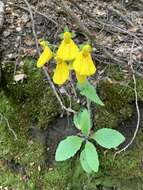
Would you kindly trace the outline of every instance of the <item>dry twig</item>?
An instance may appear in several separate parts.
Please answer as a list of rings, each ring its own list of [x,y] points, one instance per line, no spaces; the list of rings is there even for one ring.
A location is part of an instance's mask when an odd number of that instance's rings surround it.
[[[51,87],[60,105],[62,109],[63,110],[67,110],[65,111],[75,113],[75,111],[70,108],[66,108],[57,92],[55,85],[54,85],[48,72],[47,71],[46,67],[43,67],[43,70]],[[37,36],[35,30],[35,25],[33,16],[32,9],[30,5],[27,0],[24,0],[24,1],[28,8],[30,15],[32,24],[32,28],[35,41],[37,49],[38,55],[40,55],[40,53],[39,49]]]
[[[134,45],[134,39],[132,45],[132,46],[130,54],[130,61],[129,59],[128,65],[129,65],[132,72],[132,74],[134,85],[135,102],[137,113],[137,121],[135,130],[133,136],[128,144],[120,150],[115,153],[114,157],[118,154],[124,151],[128,148],[129,148],[129,147],[133,142],[134,141],[136,136],[139,129],[140,121],[140,112],[138,103],[138,99],[137,86],[136,78],[134,72],[133,65],[132,56]]]
[[[110,12],[111,11],[115,13],[122,18],[122,20],[126,21],[124,22],[133,27],[135,25],[130,21],[132,20],[130,20],[125,16],[118,10],[116,9],[112,6],[107,6],[107,8]]]
[[[75,0],[71,0],[72,3],[74,3],[74,4],[79,10],[82,11],[83,13],[86,14],[88,17],[90,17],[94,22],[95,23],[95,26],[94,25],[92,26],[93,28],[98,28],[102,30],[104,30],[111,33],[121,33],[126,35],[126,34],[132,37],[133,37],[138,40],[138,41],[143,44],[143,41],[137,35],[125,29],[119,27],[115,25],[114,24],[106,23],[105,21],[103,21],[97,18],[98,17],[93,14],[82,9]],[[124,19],[122,18],[124,21],[128,22],[128,23],[131,22],[130,25],[131,25],[131,23],[132,23],[132,27],[134,26],[133,23],[130,21],[125,16],[123,16],[123,14],[118,11],[117,9],[115,9],[112,6],[108,7],[108,9],[113,11],[116,12],[116,14],[119,14],[121,17],[124,17]]]
[[[67,111],[68,112],[77,113],[75,111],[70,108],[66,108],[63,104],[58,94],[54,85],[51,80],[50,76],[47,71],[45,66],[44,68],[43,68],[46,76],[51,87],[52,87],[53,91],[59,102],[62,109]]]
[[[15,140],[17,140],[18,139],[16,133],[15,132],[10,126],[8,119],[1,113],[0,114],[1,119],[0,119],[2,123],[2,119],[3,120],[5,121],[7,126],[9,130],[10,132],[11,130],[12,135],[13,133],[14,139]]]
[[[77,17],[66,3],[64,0],[58,0],[59,3],[57,4],[60,5],[63,10],[71,20],[75,23],[76,23],[76,24],[81,32],[90,40],[88,41],[91,41],[96,44],[96,46],[98,49],[103,51],[106,56],[112,60],[113,60],[118,63],[124,64],[124,62],[123,61],[118,59],[111,53],[102,45],[98,42],[96,40],[96,35],[90,32],[89,30],[79,18]],[[57,1],[54,2],[57,3]]]
[[[39,11],[38,11],[31,7],[32,10],[37,14],[45,18],[53,23],[57,26],[57,22],[52,18],[51,17],[46,15],[47,14],[42,13]],[[29,12],[29,9],[25,7],[23,7],[19,6],[15,4],[13,5],[12,6],[22,9],[27,12]]]

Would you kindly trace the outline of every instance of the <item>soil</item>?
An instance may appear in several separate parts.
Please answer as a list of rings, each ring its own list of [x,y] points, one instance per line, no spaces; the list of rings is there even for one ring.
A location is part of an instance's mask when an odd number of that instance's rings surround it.
[[[57,146],[61,140],[65,139],[66,137],[71,135],[75,135],[79,133],[79,131],[73,126],[71,118],[64,117],[62,118],[57,118],[54,122],[50,123],[46,130],[41,130],[34,128],[33,127],[30,131],[32,138],[42,142],[45,147],[45,156],[47,157],[46,162],[49,167],[53,167],[54,161],[54,157]],[[128,144],[131,140],[133,136],[134,132],[136,128],[137,119],[137,115],[135,105],[133,103],[134,111],[131,118],[123,122],[119,123],[118,124],[117,130],[119,131],[124,135],[126,139],[124,143],[120,147],[120,149]],[[143,125],[143,103],[139,103],[140,115],[141,115],[140,122],[140,126],[142,129]],[[132,144],[130,148],[132,148],[133,144]]]
[[[79,131],[73,126],[72,119],[71,117],[67,117],[59,118],[59,117],[49,124],[46,130],[42,130],[34,128],[31,128],[30,132],[32,139],[35,139],[42,142],[45,147],[45,160],[48,167],[53,167],[54,161],[55,153],[57,146],[61,140],[68,136],[77,134]]]
[[[83,41],[91,40],[89,36],[95,35],[96,39],[92,40],[94,51],[93,56],[100,70],[108,64],[120,64],[119,66],[128,71],[127,64],[129,58],[133,40],[135,41],[133,50],[134,68],[138,75],[142,76],[143,66],[142,67],[143,53],[142,47],[143,41],[143,27],[142,29],[143,21],[143,16],[142,12],[143,4],[141,0],[133,1],[94,1],[95,0],[87,1],[73,1],[75,0],[67,1],[66,0],[64,5],[58,1],[49,1],[43,0],[39,2],[38,0],[32,0],[30,3],[32,10],[36,10],[37,12],[33,11],[36,34],[38,39],[46,39],[51,43],[56,45],[59,40],[59,34],[63,32],[64,25],[68,25],[70,29],[75,31],[76,35],[75,41],[79,43],[83,43]],[[30,19],[28,9],[24,1],[13,0],[15,1],[8,0],[5,9],[5,21],[3,27],[3,32],[0,37],[1,43],[0,51],[4,55],[0,58],[6,63],[10,61],[17,65],[21,64],[23,57],[30,56],[37,57],[37,54],[32,29],[31,19]],[[67,12],[66,7],[70,8],[71,12],[74,16]],[[77,23],[76,18],[80,19],[80,23]],[[102,75],[107,75],[103,71]],[[84,28],[89,31],[84,31]],[[84,27],[80,26],[84,24]]]
[[[135,104],[132,106],[134,106],[134,110],[135,110],[132,116],[132,118],[126,121],[119,123],[119,125],[118,130],[122,133],[123,133],[126,138],[125,143],[122,144],[122,147],[126,146],[131,140],[132,138],[137,125],[137,114]],[[143,103],[139,103],[140,117],[141,115],[140,120],[140,128],[143,133],[143,128],[142,130],[143,126]],[[132,146],[130,148],[134,145],[132,143]]]

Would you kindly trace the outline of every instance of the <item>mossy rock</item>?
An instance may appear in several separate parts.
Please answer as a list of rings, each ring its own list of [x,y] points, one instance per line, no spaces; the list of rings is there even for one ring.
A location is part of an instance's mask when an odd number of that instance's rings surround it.
[[[3,66],[3,80],[2,87],[3,91],[0,92],[0,101],[1,113],[7,118],[12,128],[16,133],[18,137],[18,141],[14,141],[14,138],[11,132],[7,129],[6,123],[2,122],[0,130],[1,139],[0,146],[1,160],[9,160],[13,159],[26,168],[27,174],[30,177],[26,183],[20,174],[7,168],[7,166],[0,164],[1,171],[0,184],[1,186],[15,189],[26,189],[34,190],[38,189],[45,190],[58,190],[62,189],[67,190],[89,190],[98,189],[106,190],[114,187],[117,190],[133,190],[137,187],[141,190],[143,182],[142,165],[142,159],[143,155],[142,151],[143,145],[143,136],[141,130],[132,146],[113,160],[114,151],[108,151],[105,155],[105,150],[99,147],[97,147],[100,157],[100,169],[99,173],[88,175],[83,172],[78,160],[73,159],[64,163],[57,164],[57,167],[48,169],[43,166],[43,164],[45,149],[41,143],[31,141],[27,130],[32,126],[42,128],[48,127],[48,123],[56,118],[61,111],[58,103],[41,71],[34,67],[36,61],[30,58],[24,60],[24,65],[17,68],[19,72],[26,74],[27,78],[22,81],[16,82],[13,79],[13,72],[14,66],[10,64]],[[95,122],[95,126],[94,130],[105,127],[116,128],[118,129],[120,123],[130,119],[134,113],[134,109],[133,102],[135,102],[133,80],[126,87],[118,84],[112,84],[108,82],[101,82],[98,88],[101,99],[105,102],[105,107],[99,107],[96,109]],[[123,78],[123,73],[119,73],[119,68],[110,67],[110,78],[121,81]],[[137,77],[137,89],[140,101],[143,101],[143,80]]]
[[[3,80],[2,87],[6,95],[15,107],[16,105],[18,110],[19,108],[19,112],[22,112],[23,117],[26,117],[32,125],[37,125],[40,127],[47,127],[47,124],[52,120],[58,115],[60,111],[60,107],[57,100],[50,87],[44,75],[41,70],[37,69],[35,66],[35,60],[28,58],[30,59],[24,59],[23,64],[23,65],[18,67],[16,72],[25,74],[26,78],[22,81],[14,81],[13,76],[14,65],[10,63],[6,65],[3,66]]]

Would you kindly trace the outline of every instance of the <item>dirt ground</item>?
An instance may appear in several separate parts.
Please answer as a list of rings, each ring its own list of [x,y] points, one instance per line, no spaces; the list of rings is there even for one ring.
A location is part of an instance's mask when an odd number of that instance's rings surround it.
[[[141,0],[133,1],[129,0],[129,1],[124,0],[120,1],[102,1],[104,0],[96,1],[92,0],[88,1],[73,1],[75,0],[67,1],[52,1],[44,0],[40,1],[36,0],[32,0],[30,3],[33,14],[36,34],[38,39],[44,39],[49,41],[50,43],[55,44],[59,41],[59,35],[63,30],[64,26],[68,25],[70,29],[75,31],[76,35],[75,40],[79,43],[83,43],[83,41],[91,41],[94,48],[93,56],[98,66],[104,68],[109,64],[118,64],[122,69],[127,70],[124,72],[129,72],[128,63],[133,42],[134,46],[132,51],[133,57],[134,69],[137,75],[142,76],[143,68],[142,62],[143,60],[143,14],[142,12],[143,4]],[[5,20],[2,33],[0,37],[1,39],[1,45],[0,50],[4,55],[0,58],[5,62],[12,61],[19,65],[23,56],[31,56],[35,57],[37,56],[35,43],[33,35],[31,18],[30,17],[28,8],[24,1],[8,0],[5,9]],[[103,70],[102,76],[106,76],[106,74]]]

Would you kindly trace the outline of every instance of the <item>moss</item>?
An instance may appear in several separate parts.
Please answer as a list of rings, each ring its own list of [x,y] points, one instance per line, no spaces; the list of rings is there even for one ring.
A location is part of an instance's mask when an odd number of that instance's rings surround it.
[[[96,129],[101,128],[108,127],[110,128],[117,127],[117,123],[118,119],[114,113],[109,111],[105,108],[101,108],[97,110],[98,115],[97,113],[95,116],[95,125]]]
[[[59,114],[60,108],[60,107],[56,98],[44,77],[44,75],[41,70],[35,68],[35,60],[29,58],[24,60],[24,64],[23,65],[18,67],[16,72],[19,73],[23,73],[26,75],[26,79],[22,81],[15,82],[13,79],[13,71],[14,67],[11,63],[7,64],[7,66],[3,67],[4,78],[3,81],[4,81],[3,88],[7,97],[11,100],[12,104],[17,106],[18,107],[20,112],[22,112],[23,116],[27,118],[29,121],[29,123],[38,125],[40,127],[46,127],[49,122]]]
[[[0,174],[0,187],[4,189],[5,188],[11,189],[9,188],[18,189],[25,190],[25,185],[24,185],[20,176],[15,174],[10,171],[6,170],[3,170],[1,167]]]
[[[67,190],[88,190],[97,189],[103,186],[106,188],[112,187],[116,187],[116,190],[127,190],[142,189],[143,180],[142,167],[142,159],[143,155],[142,151],[143,147],[143,136],[141,131],[132,147],[128,150],[120,155],[119,154],[115,160],[113,160],[114,151],[109,151],[105,154],[104,149],[97,147],[100,158],[100,169],[99,173],[88,175],[82,170],[78,160],[73,160],[61,164],[57,164],[56,168],[49,170],[44,167],[44,149],[43,144],[31,141],[28,134],[28,129],[32,126],[36,125],[36,127],[46,127],[50,121],[54,119],[59,114],[60,110],[58,103],[47,83],[41,71],[34,67],[35,63],[35,60],[29,58],[24,60],[24,65],[17,68],[17,72],[25,73],[27,77],[24,81],[14,82],[13,79],[13,65],[7,63],[7,66],[3,66],[4,77],[3,84],[3,90],[0,94],[0,103],[1,113],[8,118],[10,125],[14,130],[18,136],[18,140],[14,141],[13,135],[8,129],[5,122],[2,121],[0,129],[0,134],[1,138],[0,143],[0,155],[1,159],[8,160],[13,159],[25,167],[29,179],[26,183],[18,172],[12,171],[2,164],[0,164],[0,186],[16,189],[27,189],[34,190],[39,189],[46,190],[58,190],[62,189]],[[132,115],[134,110],[132,104],[134,101],[133,81],[132,81],[126,86],[115,84],[111,84],[108,82],[101,82],[99,86],[100,97],[104,100],[105,106],[101,108],[99,106],[96,110],[95,120],[96,128],[110,127],[111,128],[117,128],[119,123],[122,121],[128,120]],[[118,81],[123,80],[124,75],[119,68],[110,66],[107,70],[108,75],[110,78]],[[139,96],[139,100],[143,101],[143,80],[137,78],[137,88]]]
[[[106,68],[106,76],[107,76],[112,79],[115,80],[119,81],[123,80],[125,75],[124,74],[121,69],[119,65],[111,65],[109,64]]]
[[[132,89],[128,87],[117,84],[112,84],[108,82],[104,82],[102,83],[101,83],[99,87],[101,92],[102,92],[102,97],[105,101],[104,100],[105,104],[105,108],[116,113],[123,107],[127,104],[133,101],[134,101],[134,93]]]
[[[139,101],[143,101],[143,79],[141,78],[137,78],[137,90],[139,98]]]
[[[69,190],[71,185],[70,182],[71,177],[70,173],[71,175],[71,170],[69,162],[68,161],[68,165],[67,163],[60,164],[57,168],[52,171],[50,171],[44,174],[43,178],[44,182],[44,184],[45,190],[48,185],[49,189],[53,190],[57,190],[62,189]]]
[[[108,127],[113,128],[117,127],[120,122],[127,120],[132,117],[134,107],[133,106],[134,101],[135,103],[135,99],[134,84],[132,79],[128,84],[122,83],[119,82],[124,80],[124,74],[120,69],[120,68],[113,66],[109,66],[107,69],[107,75],[112,79],[110,80],[115,80],[118,82],[116,83],[111,83],[108,81],[101,81],[99,85],[98,86],[99,94],[105,105],[105,107],[98,107],[97,109],[97,113],[95,116],[95,123],[97,128]],[[136,77],[137,83],[138,100],[141,101],[143,100],[143,80],[140,78]]]
[[[117,156],[115,160],[114,159],[114,153],[113,151],[109,151],[105,154],[103,154],[104,150],[100,151],[100,149],[98,146],[96,147],[99,154],[100,162],[100,169],[98,173],[96,173],[89,175],[85,174],[82,170],[81,166],[80,166],[78,160],[76,163],[74,168],[72,169],[74,170],[72,176],[72,185],[73,189],[85,189],[83,188],[90,190],[98,188],[99,186],[108,188],[117,187],[114,189],[121,190],[125,189],[129,190],[133,190],[137,188],[134,187],[142,187],[143,180],[142,167],[142,158],[143,154],[142,150],[143,144],[143,136],[141,132],[135,142],[133,147],[125,152]]]

